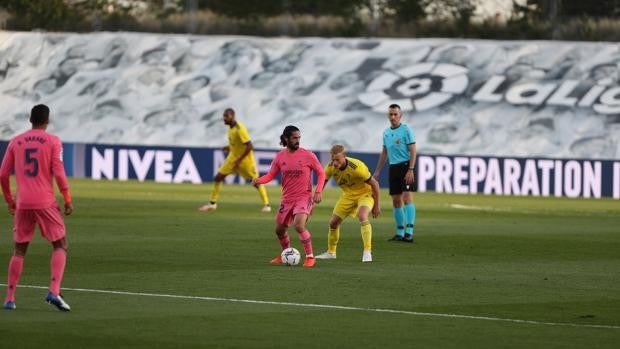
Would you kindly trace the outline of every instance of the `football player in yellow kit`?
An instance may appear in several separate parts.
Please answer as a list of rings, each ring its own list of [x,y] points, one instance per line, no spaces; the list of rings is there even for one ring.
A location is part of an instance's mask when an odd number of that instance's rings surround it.
[[[361,235],[363,242],[362,262],[372,262],[371,250],[372,240],[372,227],[369,221],[369,212],[375,218],[380,214],[379,195],[379,183],[372,176],[367,166],[360,160],[346,156],[344,146],[337,144],[330,149],[331,161],[325,168],[326,181],[333,177],[342,190],[341,195],[334,208],[332,216],[329,222],[328,245],[328,251],[316,256],[317,259],[336,259],[336,251],[340,233],[340,225],[347,216],[357,216],[361,226]]]
[[[204,205],[199,208],[200,211],[212,211],[217,209],[217,202],[224,178],[228,175],[233,174],[238,174],[247,180],[251,181],[259,177],[252,144],[251,139],[245,125],[235,119],[235,111],[231,108],[227,108],[223,114],[224,123],[230,127],[227,132],[229,143],[223,150],[229,152],[223,165],[219,168],[214,180],[213,189],[209,203]],[[263,185],[255,184],[263,204],[262,212],[271,212],[271,209],[266,189]]]

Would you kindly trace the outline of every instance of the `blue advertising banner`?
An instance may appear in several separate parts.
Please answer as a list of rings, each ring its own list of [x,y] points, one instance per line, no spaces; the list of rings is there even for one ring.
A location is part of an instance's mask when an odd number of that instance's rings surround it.
[[[218,169],[225,159],[226,155],[221,149],[167,147],[90,144],[85,146],[84,153],[84,177],[96,179],[116,179],[121,180],[136,179],[140,181],[149,180],[160,182],[177,183],[188,182],[197,184],[212,181]],[[255,150],[255,157],[257,161],[259,173],[263,174],[267,172],[272,159],[277,151]],[[237,176],[230,176],[225,179],[227,183],[244,183],[244,179]]]
[[[418,157],[418,187],[420,191],[433,191],[443,193],[476,194],[477,193],[499,195],[573,197],[595,198],[608,197],[620,199],[620,162],[596,160],[577,160],[534,158],[465,157],[461,156],[437,156],[423,155]]]
[[[430,155],[419,155],[416,163],[418,187],[419,192],[431,191],[441,193],[555,197],[610,198],[620,199],[620,161],[605,160],[526,158]],[[225,161],[226,154],[222,149],[202,148],[91,144],[64,144],[65,166],[68,176],[91,178],[97,180],[148,180],[170,183],[181,183],[186,182],[198,184],[212,181],[220,165]],[[260,175],[267,173],[277,150],[256,149],[255,154]],[[352,152],[347,155],[362,160],[373,171],[378,159],[378,154]],[[388,187],[386,165],[378,178],[382,188]],[[319,152],[318,157],[324,166],[331,160],[328,152]],[[230,176],[226,178],[226,183],[245,183],[244,179],[237,176]],[[0,154],[4,154],[8,142],[1,141]],[[277,179],[270,184],[279,184]]]

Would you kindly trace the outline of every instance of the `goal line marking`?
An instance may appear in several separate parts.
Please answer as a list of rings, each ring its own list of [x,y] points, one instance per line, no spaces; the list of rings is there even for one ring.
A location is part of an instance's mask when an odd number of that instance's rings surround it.
[[[556,326],[563,326],[583,328],[620,329],[620,326],[610,325],[584,324],[557,322],[551,322],[494,317],[441,313],[433,313],[391,309],[369,308],[322,304],[288,302],[268,301],[217,297],[195,296],[166,294],[106,290],[62,287],[66,291],[134,296],[200,300],[240,303],[270,305],[297,307],[327,309],[355,311],[396,314],[426,317],[436,317],[490,321],[516,323],[521,324]],[[49,287],[45,286],[27,285],[18,285],[18,288],[49,289]],[[2,286],[8,286],[5,284],[0,284]]]

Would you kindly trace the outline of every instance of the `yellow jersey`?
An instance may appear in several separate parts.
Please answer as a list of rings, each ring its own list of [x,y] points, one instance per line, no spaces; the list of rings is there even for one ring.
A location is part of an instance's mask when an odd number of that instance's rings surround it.
[[[236,159],[244,152],[246,148],[245,144],[251,141],[250,136],[245,126],[241,122],[237,121],[234,127],[229,127],[227,133],[229,144],[229,157]],[[252,151],[247,157],[253,157]]]
[[[354,158],[346,157],[347,163],[345,169],[341,170],[334,167],[331,162],[325,167],[325,172],[326,180],[333,178],[343,191],[343,195],[348,196],[358,196],[370,193],[372,193],[372,187],[366,182],[371,178],[371,174],[367,166],[360,160]]]

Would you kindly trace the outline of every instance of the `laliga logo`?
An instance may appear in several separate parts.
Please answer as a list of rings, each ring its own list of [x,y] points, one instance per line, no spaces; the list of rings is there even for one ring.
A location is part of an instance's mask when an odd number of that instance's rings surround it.
[[[469,97],[472,101],[490,103],[505,102],[516,106],[592,108],[596,113],[606,115],[620,114],[620,88],[612,73],[603,79],[582,81],[571,79],[557,81],[541,79],[537,81],[511,82],[509,76],[495,75],[485,79],[482,85]],[[468,85],[467,69],[459,65],[429,62],[415,65],[395,71],[386,72],[378,76],[367,86],[366,91],[357,97],[360,102],[378,112],[383,113],[390,103],[400,104],[402,111],[424,111],[438,106],[463,93]]]
[[[454,96],[464,92],[468,84],[467,69],[457,65],[431,62],[418,64],[392,72],[387,72],[380,75],[369,84],[365,92],[358,96],[359,101],[379,112],[384,112],[388,104],[395,103],[400,105],[403,111],[413,110],[422,111],[436,107],[446,102]]]

